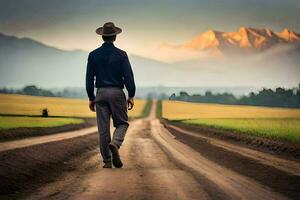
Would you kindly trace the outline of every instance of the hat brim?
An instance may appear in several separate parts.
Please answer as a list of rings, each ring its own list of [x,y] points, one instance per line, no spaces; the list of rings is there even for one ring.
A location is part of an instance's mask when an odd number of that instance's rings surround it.
[[[96,33],[99,35],[106,36],[113,36],[118,34],[122,32],[122,29],[118,27],[115,27],[115,32],[107,34],[103,33],[103,27],[98,27],[100,28],[96,29]]]

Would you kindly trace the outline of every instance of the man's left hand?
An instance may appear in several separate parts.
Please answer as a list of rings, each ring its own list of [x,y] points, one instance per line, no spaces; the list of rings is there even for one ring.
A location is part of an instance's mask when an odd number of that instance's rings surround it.
[[[90,100],[89,103],[89,109],[93,112],[95,112],[95,102]]]
[[[132,109],[134,105],[134,99],[132,98],[130,98],[127,100],[128,110],[132,110]]]

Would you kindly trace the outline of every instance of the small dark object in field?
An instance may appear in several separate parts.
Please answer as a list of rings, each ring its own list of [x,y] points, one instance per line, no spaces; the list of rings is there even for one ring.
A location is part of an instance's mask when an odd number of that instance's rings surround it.
[[[47,108],[44,108],[42,111],[42,117],[48,117],[49,116],[49,112]]]

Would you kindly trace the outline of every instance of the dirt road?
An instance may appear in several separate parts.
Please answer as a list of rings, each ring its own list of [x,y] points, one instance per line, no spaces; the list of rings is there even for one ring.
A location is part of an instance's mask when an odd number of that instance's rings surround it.
[[[124,164],[123,169],[103,169],[100,164],[99,155],[95,153],[88,159],[81,163],[77,163],[78,169],[66,174],[58,180],[46,185],[27,198],[30,199],[131,199],[225,199],[289,199],[272,188],[257,181],[252,177],[245,176],[235,171],[221,165],[209,159],[194,149],[176,139],[160,122],[155,116],[156,102],[154,102],[150,116],[145,119],[132,120],[125,142],[120,151]],[[268,166],[275,165],[278,160],[274,158],[264,161]],[[293,163],[292,173],[298,173],[299,169],[299,163]],[[235,153],[239,153],[238,147],[229,147],[227,143],[225,147],[234,149]],[[279,166],[279,169],[288,171],[284,164]],[[298,180],[300,176],[293,174]],[[253,156],[253,150],[248,156]],[[241,153],[246,154],[244,149]],[[224,144],[217,143],[219,146]]]
[[[17,149],[20,148],[28,147],[45,143],[55,142],[69,139],[86,135],[95,133],[97,131],[97,127],[93,125],[93,127],[81,129],[80,130],[64,132],[59,134],[50,135],[33,137],[25,139],[16,140],[4,142],[0,142],[0,152]]]

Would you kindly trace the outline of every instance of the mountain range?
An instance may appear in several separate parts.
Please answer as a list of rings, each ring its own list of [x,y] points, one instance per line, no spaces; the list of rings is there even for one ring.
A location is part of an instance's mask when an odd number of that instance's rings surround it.
[[[268,29],[241,28],[236,32],[229,32],[209,31],[199,36],[184,44],[170,47],[180,51],[184,49],[195,51],[208,51],[216,55],[226,56],[228,52],[238,51],[239,52],[256,52],[256,54],[251,54],[234,59],[210,59],[206,60],[200,59],[188,59],[178,62],[167,63],[135,55],[129,54],[129,57],[135,76],[137,87],[146,86],[207,87],[256,87],[297,86],[300,81],[299,38],[299,34],[286,29],[278,33]],[[79,50],[69,51],[51,47],[35,40],[28,38],[20,38],[3,34],[0,34],[0,87],[23,87],[24,85],[33,84],[46,88],[79,87],[84,89],[85,83],[85,75],[88,52]]]
[[[19,38],[14,36],[10,36],[0,33],[0,86],[4,86],[21,87],[27,84],[36,84],[45,87],[84,87],[85,78],[85,74],[88,52],[80,50],[67,51],[45,45],[45,44],[29,38]],[[159,83],[154,80],[149,80],[147,77],[149,73],[155,73],[159,68],[161,72],[165,72],[170,66],[166,63],[134,55],[129,55],[135,73],[139,74],[136,81],[141,85],[158,85]],[[147,70],[148,74],[143,73]]]
[[[180,45],[165,45],[171,47],[181,49],[197,51],[203,51],[208,52],[210,56],[216,56],[214,57],[238,54],[239,55],[242,53],[254,53],[261,52],[268,49],[281,45],[300,45],[300,34],[290,30],[286,28],[279,32],[274,31],[268,28],[260,28],[240,27],[237,31],[233,32],[226,32],[220,31],[210,30],[199,35],[192,39],[192,40]]]

